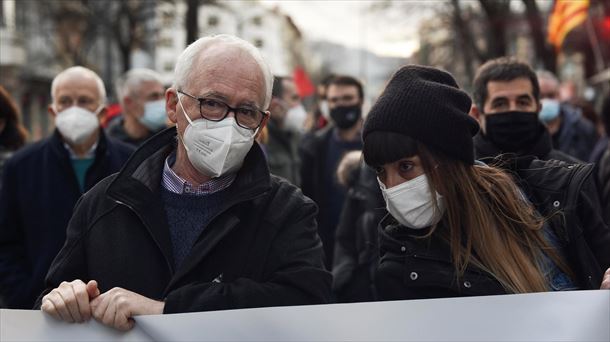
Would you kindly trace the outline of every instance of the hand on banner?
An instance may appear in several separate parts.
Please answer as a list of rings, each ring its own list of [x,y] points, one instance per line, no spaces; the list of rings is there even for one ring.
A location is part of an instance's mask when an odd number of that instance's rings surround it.
[[[106,325],[116,329],[126,331],[132,329],[135,322],[131,316],[158,314],[162,314],[165,303],[151,299],[133,292],[120,288],[116,287],[100,295],[91,302],[93,317],[98,321]]]
[[[610,268],[608,268],[605,273],[601,284],[600,289],[610,289]]]
[[[41,310],[57,319],[69,322],[83,322],[88,321],[91,317],[91,311],[90,301],[100,295],[96,280],[91,280],[86,284],[82,281],[78,279],[71,282],[63,282],[56,288],[43,297],[41,305]]]

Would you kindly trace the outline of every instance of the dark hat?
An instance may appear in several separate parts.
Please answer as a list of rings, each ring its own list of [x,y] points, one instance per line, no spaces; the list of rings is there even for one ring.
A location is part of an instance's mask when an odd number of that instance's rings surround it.
[[[471,100],[468,94],[460,89],[452,75],[444,71],[430,67],[414,65],[406,65],[396,72],[379,98],[370,111],[364,124],[363,133],[363,141],[370,132],[377,131],[394,132],[406,135],[424,144],[434,150],[439,150],[450,157],[463,161],[468,164],[474,164],[474,155],[472,138],[479,130],[478,123],[468,115],[471,104]]]

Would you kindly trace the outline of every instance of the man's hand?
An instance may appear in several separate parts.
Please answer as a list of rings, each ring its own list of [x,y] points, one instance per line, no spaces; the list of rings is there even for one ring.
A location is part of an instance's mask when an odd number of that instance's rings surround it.
[[[57,319],[72,323],[75,322],[85,322],[91,318],[91,310],[90,301],[100,295],[96,280],[91,280],[86,284],[82,281],[78,279],[71,282],[63,282],[56,288],[43,297],[41,305],[41,310]]]
[[[133,316],[141,315],[162,314],[165,303],[153,300],[133,292],[118,287],[110,290],[102,294],[91,302],[93,317],[98,321],[106,325],[122,331],[130,330],[134,324]]]
[[[601,284],[600,289],[610,289],[610,268],[608,268],[605,273]]]

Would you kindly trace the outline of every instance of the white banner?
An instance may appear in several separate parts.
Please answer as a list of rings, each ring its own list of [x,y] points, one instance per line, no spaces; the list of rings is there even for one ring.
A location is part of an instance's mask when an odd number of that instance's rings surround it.
[[[610,341],[610,291],[598,290],[479,297],[343,304],[264,308],[136,317],[136,324],[133,330],[127,333],[121,333],[105,327],[94,321],[82,324],[69,324],[56,321],[37,311],[15,310],[0,310],[0,341],[97,341],[104,340],[127,341],[371,341],[604,341]]]

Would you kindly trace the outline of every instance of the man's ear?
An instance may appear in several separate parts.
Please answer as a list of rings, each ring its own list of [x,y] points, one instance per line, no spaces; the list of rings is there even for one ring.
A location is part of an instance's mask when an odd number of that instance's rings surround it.
[[[480,112],[478,108],[475,104],[472,104],[469,113],[469,115],[475,119],[480,123],[482,114]]]
[[[542,108],[542,104],[540,100],[537,100],[536,103],[537,106],[536,109],[537,107],[536,112],[538,113],[540,112]]]
[[[99,120],[101,120],[106,116],[107,112],[108,112],[107,107],[105,104],[102,109],[100,111],[97,116]]]
[[[270,111],[265,111],[266,114],[258,130],[256,135],[255,135],[254,139],[257,139],[259,136],[263,131],[264,127],[266,127],[266,126],[271,114]],[[271,108],[271,105],[270,106]]]
[[[166,90],[165,94],[166,106],[166,110],[169,121],[173,123],[177,123],[177,106],[178,100],[177,96],[178,96],[175,89],[170,87]]]
[[[52,104],[49,104],[47,110],[49,114],[50,114],[52,118],[55,118],[57,114],[54,109]]]

